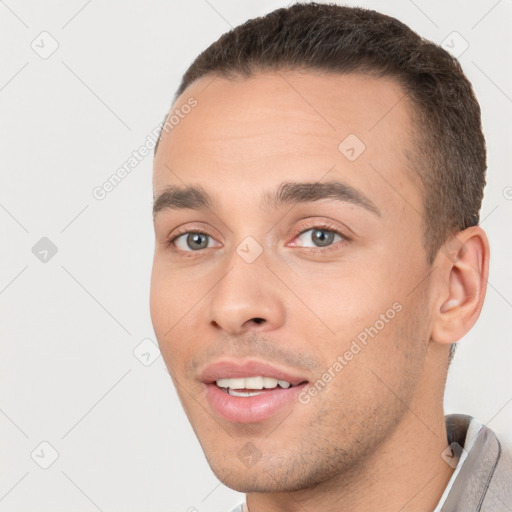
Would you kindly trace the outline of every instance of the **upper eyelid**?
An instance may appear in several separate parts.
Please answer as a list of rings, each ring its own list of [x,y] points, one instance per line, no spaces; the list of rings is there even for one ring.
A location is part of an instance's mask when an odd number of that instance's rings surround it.
[[[181,226],[172,230],[166,237],[167,241],[171,241],[177,238],[186,234],[193,233],[200,233],[205,234],[211,237],[216,239],[216,237],[210,233],[210,230],[206,229],[199,225],[195,225],[197,226],[185,227]]]
[[[309,227],[301,230],[297,232],[298,233],[294,236],[298,236],[312,230],[321,230],[333,232],[340,235],[344,237],[346,237],[346,236],[343,231],[337,228],[329,226],[318,225],[318,226]]]

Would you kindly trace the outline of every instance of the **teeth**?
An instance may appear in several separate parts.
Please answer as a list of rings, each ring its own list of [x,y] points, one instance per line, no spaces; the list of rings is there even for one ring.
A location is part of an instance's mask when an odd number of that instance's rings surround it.
[[[223,378],[216,381],[217,386],[221,388],[228,388],[232,395],[231,390],[254,389],[252,390],[271,389],[275,389],[278,385],[282,388],[286,389],[292,386],[290,383],[286,381],[268,377],[258,376],[252,376],[254,377],[240,378]],[[252,396],[255,394],[237,394],[236,396]]]
[[[244,388],[247,389],[262,389],[263,387],[263,377],[248,377],[250,378],[245,378],[245,383]]]
[[[244,389],[245,387],[244,382],[245,384],[245,379],[243,378],[239,378],[235,379],[220,379],[216,381],[216,382],[219,387],[237,389]]]
[[[269,389],[271,389],[277,387],[278,383],[278,380],[273,378],[265,377],[263,377],[263,387]]]
[[[259,395],[264,393],[261,391],[253,391],[255,392],[247,391],[241,391],[232,389],[228,389],[228,393],[232,396],[243,397],[250,397]]]

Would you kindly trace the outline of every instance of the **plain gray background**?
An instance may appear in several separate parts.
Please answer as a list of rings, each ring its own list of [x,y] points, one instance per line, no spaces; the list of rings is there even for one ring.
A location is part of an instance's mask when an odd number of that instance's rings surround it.
[[[120,184],[100,202],[91,192],[121,166],[163,119],[183,73],[196,55],[231,27],[290,2],[217,0],[126,2],[118,0],[28,1],[0,0],[0,33],[3,60],[0,69],[0,218],[2,229],[0,277],[1,324],[0,391],[0,512],[117,511],[223,511],[239,502],[243,496],[221,485],[210,470],[178,400],[155,344],[149,313],[149,283],[153,251],[151,171],[152,156],[145,157]],[[512,186],[511,174],[512,48],[510,38],[512,3],[508,0],[450,1],[400,0],[344,2],[376,9],[399,18],[428,39],[454,47],[481,103],[488,148],[488,182],[482,213],[482,225],[489,235],[492,252],[488,294],[479,323],[460,344],[448,380],[445,411],[472,414],[511,441],[512,398],[510,330],[512,326],[511,232]]]

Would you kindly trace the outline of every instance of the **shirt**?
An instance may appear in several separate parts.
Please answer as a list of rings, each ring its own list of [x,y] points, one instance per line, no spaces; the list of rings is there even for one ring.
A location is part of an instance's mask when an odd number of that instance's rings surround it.
[[[448,445],[442,456],[446,462],[455,468],[439,502],[433,512],[512,512],[512,453],[509,448],[505,449],[501,444],[493,431],[470,416],[459,414],[445,415]],[[250,512],[244,502],[237,506],[230,512]]]

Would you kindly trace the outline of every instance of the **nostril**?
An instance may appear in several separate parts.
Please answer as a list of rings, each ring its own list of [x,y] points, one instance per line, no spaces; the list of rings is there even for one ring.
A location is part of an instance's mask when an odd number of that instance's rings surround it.
[[[266,321],[262,318],[254,318],[252,319],[255,323],[260,324]]]

